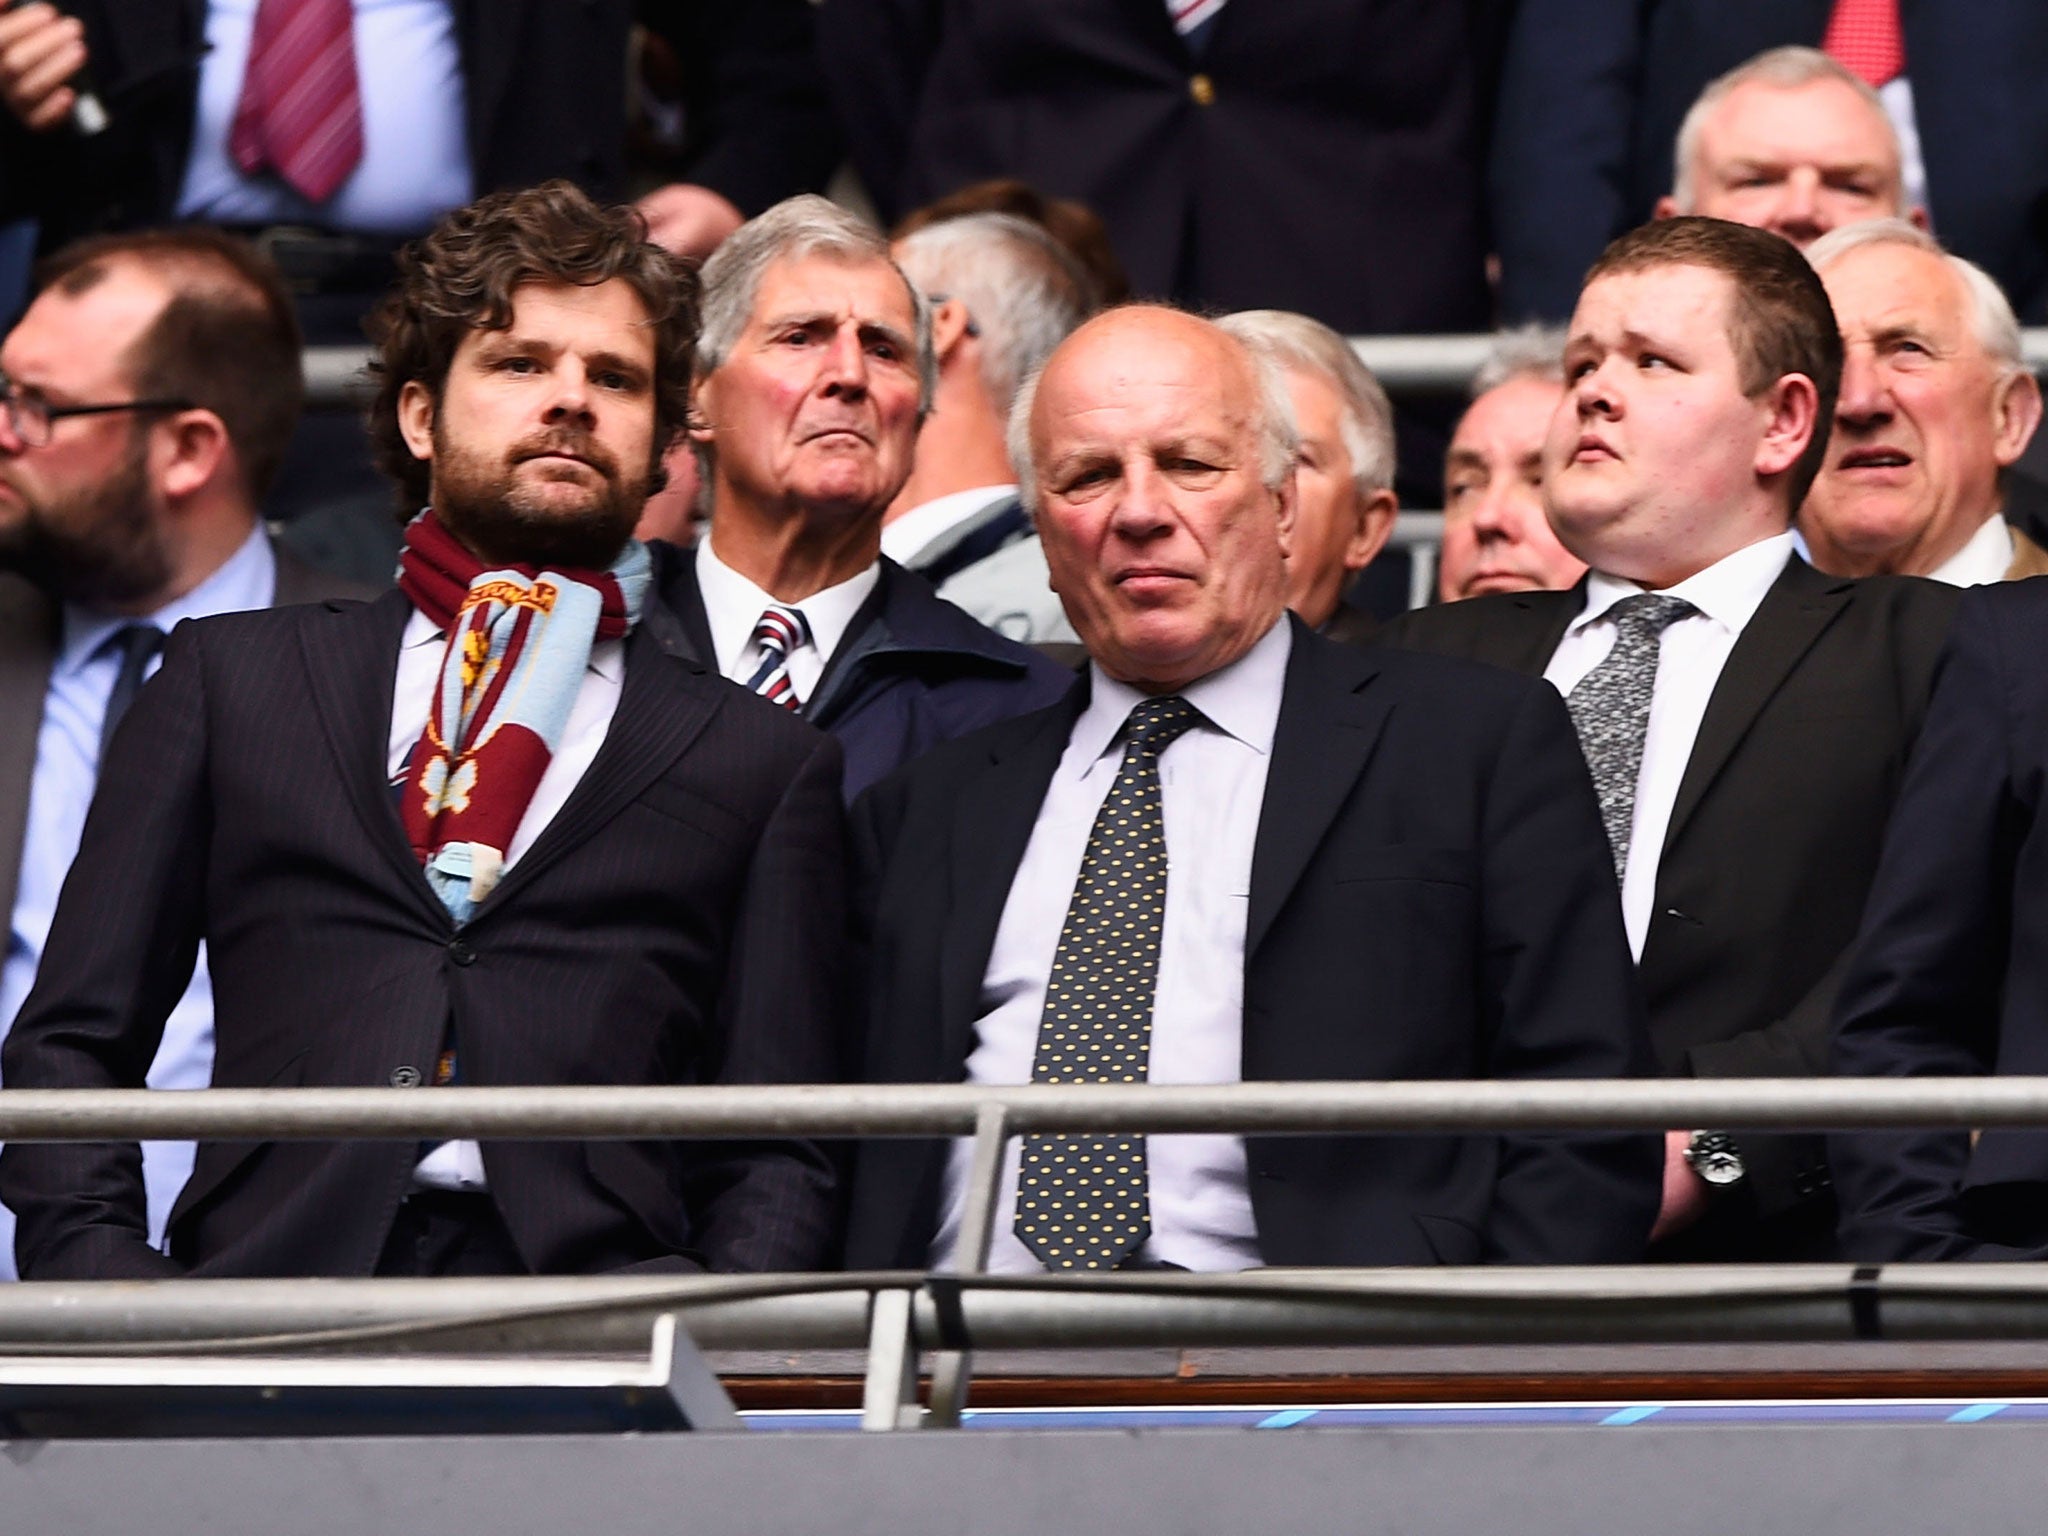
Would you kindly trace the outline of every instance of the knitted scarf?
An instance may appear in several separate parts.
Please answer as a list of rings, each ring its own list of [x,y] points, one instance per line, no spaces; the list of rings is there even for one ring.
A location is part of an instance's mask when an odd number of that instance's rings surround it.
[[[609,570],[546,570],[524,565],[488,569],[445,529],[431,508],[414,519],[406,531],[397,584],[419,611],[447,633],[446,651],[423,733],[413,749],[400,802],[402,824],[435,892],[457,922],[465,922],[498,881],[505,854],[562,736],[595,642],[625,636],[637,621],[650,577],[649,553],[639,541],[630,542]]]

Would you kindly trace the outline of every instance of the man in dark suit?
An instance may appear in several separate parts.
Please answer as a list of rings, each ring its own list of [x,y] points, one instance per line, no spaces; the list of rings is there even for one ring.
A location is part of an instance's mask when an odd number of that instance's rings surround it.
[[[640,236],[637,219],[557,183],[458,209],[422,247],[380,319],[379,447],[430,506],[409,528],[401,589],[376,600],[223,617],[183,626],[114,745],[35,987],[3,1053],[14,1086],[137,1086],[204,939],[215,986],[217,1086],[734,1082],[829,1077],[840,908],[839,752],[831,741],[703,673],[660,595],[648,548],[629,539],[652,472],[686,414],[696,306],[687,274]],[[207,1143],[170,1219],[167,1255],[148,1245],[135,1146],[15,1146],[0,1155],[0,1193],[18,1216],[17,1257],[29,1277],[556,1272],[644,1267],[791,1268],[818,1262],[834,1236],[830,1165],[807,1143]]]
[[[1394,643],[1476,658],[1549,679],[1570,701],[1600,793],[1659,1063],[1672,1076],[1797,1076],[1823,1071],[1828,1013],[1956,593],[1914,578],[1830,579],[1794,554],[1789,519],[1822,463],[1842,366],[1842,345],[1820,281],[1792,246],[1768,232],[1712,219],[1680,218],[1643,227],[1614,243],[1589,275],[1564,351],[1567,388],[1545,444],[1544,497],[1559,540],[1592,570],[1570,591],[1491,595],[1411,614],[1388,629]],[[1657,1254],[1717,1260],[1822,1258],[1831,1250],[1834,1213],[1818,1137],[1728,1135],[1697,1129],[1670,1132]]]
[[[1681,121],[1708,83],[1765,50],[1792,44],[1837,48],[1829,33],[1838,13],[1857,9],[1857,0],[1523,0],[1516,13],[1502,75],[1491,168],[1493,226],[1502,263],[1502,299],[1507,318],[1561,318],[1570,311],[1581,276],[1605,242],[1648,217],[1659,198],[1672,191],[1673,152]],[[1933,0],[1898,0],[1895,80],[1909,83],[1909,109],[1925,170],[1925,207],[1947,246],[1991,271],[2029,322],[2048,312],[2048,98],[2037,87],[2048,74],[2048,10],[2032,0],[1985,0],[1963,8]]]
[[[1833,1043],[1833,1068],[1841,1074],[1875,1076],[2048,1076],[2048,990],[2037,936],[2044,931],[2042,783],[2048,764],[2048,675],[2038,661],[2048,643],[2048,583],[2032,580],[1981,586],[1962,598],[1920,739],[1907,770],[1841,992]],[[1858,1261],[2040,1260],[2048,1254],[2048,1140],[2037,1129],[1834,1134],[1827,1139],[1841,1194],[1843,1250]]]
[[[298,415],[301,388],[298,332],[277,270],[246,245],[201,228],[98,237],[69,247],[48,264],[45,288],[0,348],[0,802],[0,884],[11,917],[0,980],[0,1032],[12,1022],[33,981],[64,876],[75,853],[105,743],[143,679],[154,670],[166,631],[187,617],[362,594],[311,571],[266,537],[256,510]],[[211,1064],[211,1001],[203,960],[171,1016],[148,1080],[158,1087],[203,1087]],[[144,1159],[154,1234],[191,1167],[190,1144],[151,1144]],[[12,1218],[0,1212],[0,1276],[12,1277]]]
[[[1285,550],[1293,518],[1296,441],[1283,377],[1216,326],[1173,310],[1136,306],[1098,317],[1071,336],[1017,403],[1011,439],[1059,590],[1093,663],[1058,706],[944,746],[868,795],[857,811],[858,919],[868,925],[867,1075],[878,1081],[1225,1081],[1617,1075],[1644,1064],[1639,1016],[1595,806],[1560,703],[1538,684],[1456,662],[1336,645],[1285,614]],[[1628,1260],[1638,1256],[1655,1202],[1655,1149],[1649,1137],[1480,1135],[1365,1138],[1117,1137],[1022,1137],[1011,1147],[990,1263],[996,1270]],[[952,1265],[963,1203],[963,1151],[937,1142],[864,1145],[857,1161],[848,1261],[860,1267]]]
[[[1485,275],[1484,159],[1509,6],[1500,0],[1375,4],[1344,0],[1178,5],[1152,0],[1074,0],[1022,5],[996,0],[828,0],[818,15],[823,62],[855,162],[887,219],[985,177],[1011,176],[1093,208],[1104,220],[1135,292],[1217,310],[1273,307],[1309,314],[1345,334],[1485,330],[1494,313]],[[1417,410],[1403,413],[1402,486],[1420,504],[1431,504],[1448,417]]]
[[[783,203],[742,227],[704,267],[705,312],[693,433],[711,508],[709,532],[680,561],[668,594],[704,662],[839,737],[845,752],[847,799],[936,743],[1043,705],[1063,692],[1070,676],[1052,663],[978,624],[882,552],[883,517],[911,473],[921,422],[931,403],[935,370],[931,304],[896,264],[881,233],[822,198],[804,196]]]

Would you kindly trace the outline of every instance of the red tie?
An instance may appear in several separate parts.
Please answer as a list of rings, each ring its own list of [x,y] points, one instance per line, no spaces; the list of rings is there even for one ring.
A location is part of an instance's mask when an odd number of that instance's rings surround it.
[[[271,166],[289,184],[314,203],[326,202],[360,161],[363,147],[360,101],[352,35],[352,0],[260,0],[254,21],[247,69],[228,144],[235,160],[246,175]]]
[[[1837,0],[1822,43],[1823,50],[1876,89],[1885,85],[1905,72],[1905,50],[1897,0]]]

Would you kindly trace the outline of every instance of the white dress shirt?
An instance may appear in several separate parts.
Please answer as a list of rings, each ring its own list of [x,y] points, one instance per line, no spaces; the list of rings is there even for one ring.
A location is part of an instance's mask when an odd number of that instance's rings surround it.
[[[33,983],[62,885],[76,852],[97,781],[101,727],[120,664],[106,643],[132,620],[66,605],[37,733],[37,744],[16,894],[0,986],[0,1035],[10,1028]],[[205,948],[201,944],[187,989],[166,1017],[161,1043],[145,1080],[152,1089],[184,1089],[209,1087],[213,1060],[213,1002]],[[146,617],[166,634],[184,619],[269,607],[274,599],[277,566],[270,542],[259,526],[227,561],[190,592]],[[144,1142],[143,1169],[151,1243],[160,1244],[169,1211],[191,1172],[196,1147],[190,1142]],[[12,1213],[0,1206],[0,1279],[15,1279]]]
[[[1790,532],[1757,541],[1663,592],[1690,601],[1700,612],[1671,624],[1663,633],[1642,761],[1638,774],[1628,860],[1620,894],[1631,951],[1639,961],[1654,906],[1656,881],[1663,846],[1680,785],[1702,721],[1719,676],[1742,631],[1794,553]],[[1543,674],[1565,696],[1611,652],[1617,632],[1605,616],[1615,603],[1646,589],[1596,571],[1589,576],[1584,611],[1571,622]]]
[[[548,764],[505,853],[504,867],[508,872],[557,814],[585,773],[605,739],[619,699],[624,673],[624,641],[616,639],[595,642],[560,742]],[[401,639],[388,741],[387,771],[394,780],[423,732],[446,650],[445,633],[421,612],[412,613]],[[435,1145],[414,1171],[416,1184],[459,1191],[487,1188],[480,1150],[474,1141],[450,1141]]]
[[[1928,574],[1933,579],[1963,588],[2003,581],[2016,556],[2010,527],[2001,515],[1993,514],[1981,525],[1966,544],[1938,568]]]
[[[1147,1078],[1158,1083],[1231,1083],[1241,1079],[1245,939],[1252,859],[1292,634],[1285,621],[1275,625],[1244,657],[1181,691],[1206,719],[1170,744],[1160,758],[1161,803],[1169,870]],[[1029,1083],[1050,971],[1093,821],[1118,774],[1126,717],[1146,695],[1091,668],[1091,700],[1073,728],[1012,883],[982,982],[975,1045],[965,1067],[969,1083]],[[1152,1233],[1139,1258],[1202,1271],[1233,1271],[1260,1264],[1242,1138],[1231,1135],[1148,1136],[1147,1165]],[[1020,1142],[1008,1145],[989,1264],[991,1272],[1044,1273],[1043,1266],[1013,1233]],[[935,1268],[952,1267],[972,1146],[963,1139],[952,1147],[931,1261]]]
[[[470,201],[473,194],[466,119],[466,90],[451,0],[354,0],[353,24],[363,144],[362,159],[325,204],[314,205],[269,169],[248,177],[233,160],[228,140],[244,84],[258,0],[209,0],[192,137],[177,210],[180,218],[239,224],[299,224],[372,233],[410,233],[426,229],[448,210]]]
[[[851,621],[878,584],[880,563],[872,564],[853,577],[795,603],[783,603],[717,558],[713,530],[709,530],[697,546],[695,569],[720,675],[745,686],[758,669],[765,653],[753,638],[762,613],[771,605],[800,609],[810,627],[812,642],[797,647],[787,658],[788,675],[799,702],[808,703]]]
[[[881,537],[882,554],[908,568],[916,568],[925,554],[955,528],[997,502],[1016,497],[1018,488],[1014,483],[974,488],[938,497],[914,507],[883,526]]]

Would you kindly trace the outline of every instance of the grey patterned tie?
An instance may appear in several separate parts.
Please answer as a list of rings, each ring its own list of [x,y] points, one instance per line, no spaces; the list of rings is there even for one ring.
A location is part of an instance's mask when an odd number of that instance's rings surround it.
[[[1033,1064],[1033,1083],[1134,1082],[1146,1079],[1168,874],[1157,759],[1170,743],[1203,719],[1198,710],[1176,695],[1142,701],[1130,712],[1119,773],[1093,823],[1048,980]],[[1015,1233],[1049,1270],[1113,1269],[1143,1247],[1151,1228],[1143,1136],[1111,1134],[1092,1136],[1031,1135],[1023,1139]]]
[[[1606,612],[1618,631],[1612,651],[1572,689],[1566,701],[1596,788],[1618,880],[1624,876],[1629,851],[1634,804],[1663,632],[1672,624],[1699,611],[1683,598],[1647,593],[1621,599]]]

